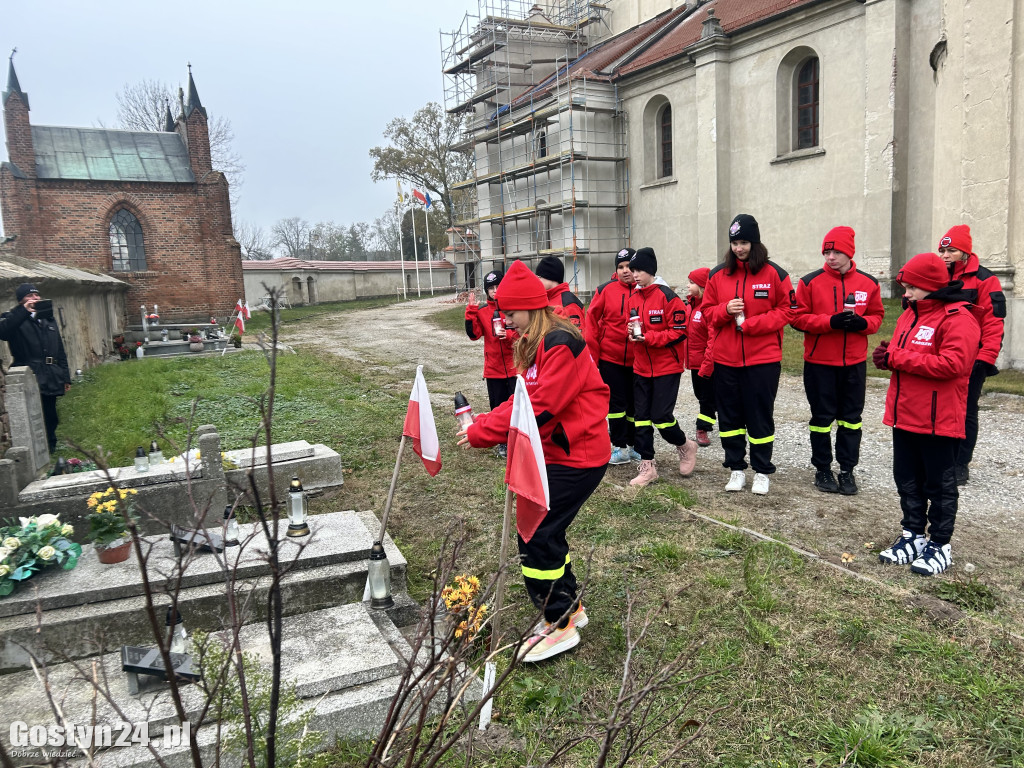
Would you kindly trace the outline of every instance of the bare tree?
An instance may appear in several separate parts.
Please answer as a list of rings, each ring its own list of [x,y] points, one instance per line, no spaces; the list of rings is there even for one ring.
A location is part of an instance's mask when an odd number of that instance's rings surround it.
[[[115,97],[118,105],[117,124],[124,129],[140,131],[160,131],[164,130],[166,109],[170,107],[173,115],[177,111],[178,98],[175,91],[168,84],[155,80],[143,80],[135,83],[127,83]],[[234,134],[230,120],[222,116],[214,116],[209,119],[209,130],[212,166],[224,173],[228,180],[233,204],[237,203],[237,194],[242,185],[245,166],[234,148]]]
[[[234,235],[242,249],[244,260],[269,260],[274,258],[274,254],[271,240],[262,226],[248,221],[234,220]]]
[[[399,223],[400,219],[396,206],[392,206],[374,221],[368,232],[368,242],[367,249],[372,260],[387,260],[399,258],[400,242]]]
[[[426,190],[443,206],[448,218],[448,227],[453,224],[453,213],[451,209],[452,185],[469,177],[473,162],[466,152],[453,149],[462,132],[462,120],[459,116],[446,114],[438,103],[430,102],[414,114],[411,120],[396,118],[389,122],[383,134],[390,145],[371,148],[369,153],[374,162],[371,178],[375,181],[391,178],[404,180]]]
[[[293,258],[310,258],[312,250],[311,245],[311,237],[312,229],[309,222],[299,217],[289,217],[278,221],[271,227],[271,241],[273,246],[281,250],[285,256]]]

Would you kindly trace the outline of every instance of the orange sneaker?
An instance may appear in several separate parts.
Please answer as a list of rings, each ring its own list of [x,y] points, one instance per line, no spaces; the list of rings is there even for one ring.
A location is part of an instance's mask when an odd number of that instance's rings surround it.
[[[579,644],[580,636],[571,619],[565,628],[560,629],[554,624],[544,623],[544,627],[537,633],[530,637],[521,647],[519,653],[519,660],[528,663],[541,661],[570,650]]]

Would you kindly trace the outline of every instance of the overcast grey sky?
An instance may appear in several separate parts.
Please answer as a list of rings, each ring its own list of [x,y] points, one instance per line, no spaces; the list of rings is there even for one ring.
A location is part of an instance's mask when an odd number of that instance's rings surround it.
[[[382,132],[390,118],[409,115],[429,101],[443,102],[439,30],[455,30],[476,0],[318,0],[224,0],[116,3],[87,0],[0,0],[0,50],[5,58],[16,46],[15,66],[22,88],[30,97],[32,124],[113,127],[117,108],[115,97],[125,83],[147,79],[185,85],[189,61],[202,103],[210,114],[230,118],[235,135],[235,148],[247,168],[235,217],[268,227],[279,218],[294,216],[343,224],[376,219],[395,198],[395,182],[371,183],[368,149],[383,142]],[[4,59],[1,85],[6,85],[7,63]]]

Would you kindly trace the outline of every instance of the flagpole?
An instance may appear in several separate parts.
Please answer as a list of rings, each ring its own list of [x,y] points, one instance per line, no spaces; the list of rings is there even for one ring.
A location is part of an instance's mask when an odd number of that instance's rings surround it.
[[[417,296],[421,296],[419,267],[418,260],[418,247],[416,234],[415,215],[415,196],[411,205],[411,211],[413,235],[414,255],[415,268],[416,272]]]
[[[496,671],[496,663],[492,660],[500,646],[501,623],[503,602],[507,569],[508,550],[513,506],[513,491],[506,485],[505,500],[499,558],[499,567],[494,598],[494,608],[489,651],[489,659],[485,664],[484,686],[483,695],[487,696],[493,684]],[[479,730],[485,730],[491,721],[493,697],[485,703],[480,713]]]
[[[432,255],[429,238],[429,221],[426,208],[424,209],[425,219],[425,231],[428,259],[428,270],[431,296],[433,296],[434,292],[434,287],[432,277]]]
[[[404,255],[402,246],[401,215],[401,198],[395,203],[398,221],[398,253],[402,278],[402,289],[403,299],[407,299],[406,286],[406,280],[404,264]]]
[[[406,443],[406,437],[403,433],[400,444],[392,478],[381,520],[380,534],[377,539],[383,544],[388,519],[399,475],[400,466]]]

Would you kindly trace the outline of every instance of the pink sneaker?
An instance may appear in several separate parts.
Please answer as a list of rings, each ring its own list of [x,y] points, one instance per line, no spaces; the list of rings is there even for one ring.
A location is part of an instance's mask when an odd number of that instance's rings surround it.
[[[638,475],[630,481],[630,486],[641,487],[648,485],[658,479],[658,474],[656,468],[655,461],[653,460],[641,460],[638,466]]]
[[[529,663],[541,661],[562,653],[578,645],[580,641],[580,636],[571,619],[565,629],[560,629],[554,624],[545,623],[542,629],[527,640],[520,648],[519,659],[524,662]]]
[[[697,452],[697,444],[691,440],[687,440],[684,444],[676,447],[679,458],[679,472],[682,476],[687,477],[692,474],[696,466]]]

